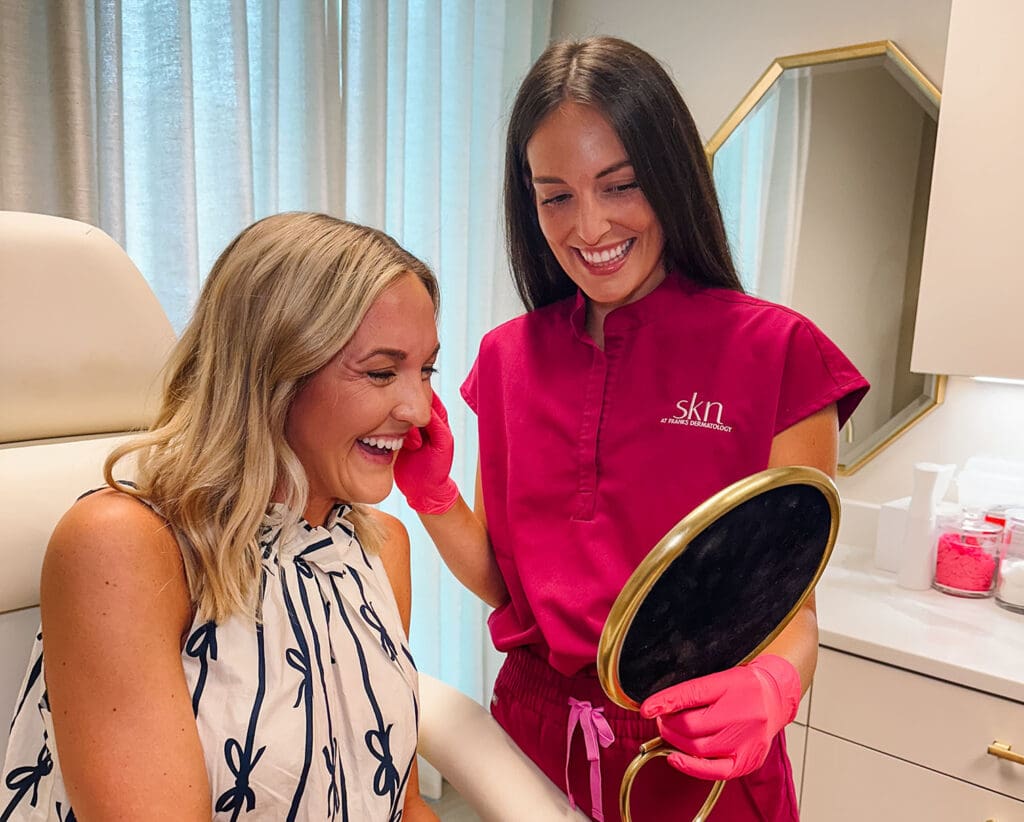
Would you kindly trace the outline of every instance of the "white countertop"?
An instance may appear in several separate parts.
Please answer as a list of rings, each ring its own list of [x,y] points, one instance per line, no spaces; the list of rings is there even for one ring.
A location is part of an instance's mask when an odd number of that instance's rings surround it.
[[[998,607],[993,599],[965,599],[933,591],[910,591],[897,586],[894,574],[875,569],[872,550],[839,542],[816,589],[820,642],[824,646],[858,655],[1024,703],[1024,616]]]

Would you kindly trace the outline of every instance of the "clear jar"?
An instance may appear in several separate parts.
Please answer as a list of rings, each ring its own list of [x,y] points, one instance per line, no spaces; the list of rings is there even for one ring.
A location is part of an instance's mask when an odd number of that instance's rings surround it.
[[[958,530],[965,518],[970,516],[970,513],[965,515],[960,505],[954,502],[945,501],[941,501],[936,505],[935,516],[935,520],[934,539],[937,540],[938,536],[945,532]]]
[[[939,530],[936,543],[936,564],[933,588],[945,593],[966,597],[987,597],[992,595],[996,581],[1000,544],[1003,528],[984,519],[967,517],[956,527]]]
[[[1006,526],[1004,530],[995,594],[997,604],[1011,611],[1024,614],[1024,508],[1006,511]]]

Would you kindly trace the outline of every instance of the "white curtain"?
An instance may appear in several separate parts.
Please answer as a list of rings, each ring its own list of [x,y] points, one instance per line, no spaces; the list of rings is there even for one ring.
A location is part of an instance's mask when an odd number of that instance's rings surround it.
[[[714,176],[731,247],[741,280],[748,291],[768,300],[790,304],[800,226],[808,152],[811,99],[811,77],[808,69],[788,69],[782,74],[714,154]]]
[[[54,0],[15,0],[0,7],[0,208],[51,213],[97,224],[120,242],[150,282],[175,326],[181,330],[213,259],[239,230],[264,215],[294,209],[323,211],[384,229],[431,265],[442,282],[441,355],[436,386],[449,410],[457,443],[455,478],[471,501],[476,463],[475,421],[457,393],[484,331],[520,310],[507,274],[502,244],[500,199],[504,126],[514,89],[549,37],[552,0]],[[483,701],[498,663],[485,631],[486,608],[452,578],[412,513],[395,494],[384,504],[408,524],[413,540],[413,649],[420,667]]]

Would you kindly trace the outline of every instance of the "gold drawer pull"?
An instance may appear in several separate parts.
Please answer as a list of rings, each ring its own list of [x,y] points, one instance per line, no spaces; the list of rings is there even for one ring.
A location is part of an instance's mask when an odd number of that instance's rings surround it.
[[[997,740],[987,747],[987,753],[1001,759],[1007,760],[1014,763],[1024,765],[1024,755],[1011,751],[1011,744],[1002,742]]]

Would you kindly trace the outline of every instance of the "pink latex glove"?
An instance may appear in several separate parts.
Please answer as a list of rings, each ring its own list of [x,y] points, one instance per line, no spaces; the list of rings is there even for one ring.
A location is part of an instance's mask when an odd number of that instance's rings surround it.
[[[775,735],[795,717],[801,697],[800,677],[793,665],[781,657],[769,654],[759,656],[748,664],[684,682],[655,693],[641,705],[641,714],[647,718],[656,718],[661,738],[680,751],[667,756],[669,763],[678,770],[700,779],[715,780],[729,779],[750,773],[763,765]]]
[[[432,398],[431,417],[425,428],[413,428],[407,434],[395,462],[394,471],[395,481],[410,506],[416,511],[423,514],[442,514],[448,511],[459,497],[458,488],[450,476],[454,452],[454,442],[448,422],[447,413],[438,395],[434,393]]]

